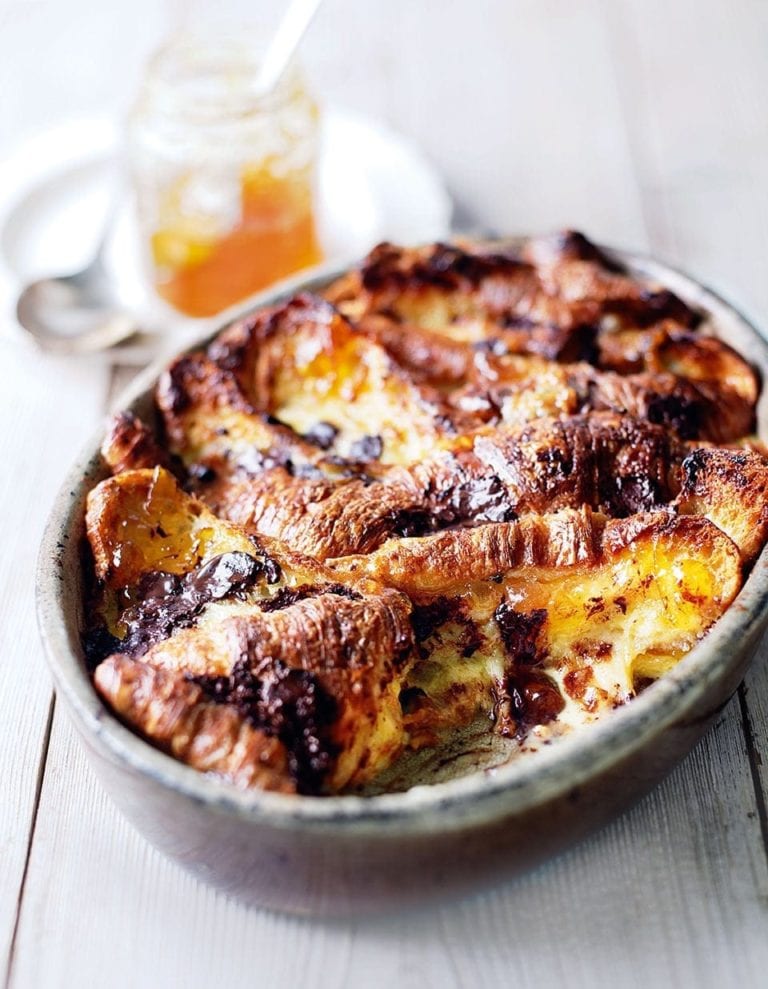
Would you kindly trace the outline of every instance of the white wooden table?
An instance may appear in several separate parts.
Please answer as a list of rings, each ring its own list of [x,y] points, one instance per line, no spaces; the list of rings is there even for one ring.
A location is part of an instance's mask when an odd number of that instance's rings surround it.
[[[708,737],[676,772],[638,807],[581,846],[515,882],[430,911],[351,923],[311,921],[248,910],[203,886],[157,854],[115,811],[90,773],[70,726],[55,704],[37,637],[33,608],[33,562],[47,507],[71,456],[98,421],[125,372],[100,361],[74,363],[32,356],[0,342],[0,493],[0,976],[11,986],[197,987],[384,986],[755,986],[768,984],[768,669],[759,661]],[[511,233],[573,225],[604,241],[651,251],[713,284],[768,327],[768,2],[762,0],[432,0],[329,0],[309,39],[307,57],[319,89],[339,102],[379,115],[420,143],[442,168],[458,200],[476,223]],[[26,133],[64,117],[120,108],[134,87],[139,60],[162,31],[164,7],[149,0],[102,4],[78,0],[0,0],[0,152]]]

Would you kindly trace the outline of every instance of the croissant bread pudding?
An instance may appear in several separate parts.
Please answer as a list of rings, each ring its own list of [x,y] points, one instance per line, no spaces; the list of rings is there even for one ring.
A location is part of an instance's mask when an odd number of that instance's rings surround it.
[[[383,244],[319,296],[303,293],[227,327],[208,347],[176,359],[156,389],[156,423],[125,413],[115,418],[101,452],[111,475],[92,490],[87,501],[88,583],[84,645],[97,691],[119,718],[152,744],[188,765],[238,786],[302,794],[376,793],[461,772],[464,754],[492,765],[529,753],[623,705],[676,664],[732,603],[768,535],[768,460],[754,434],[759,382],[749,363],[715,335],[706,318],[663,287],[632,278],[579,233],[565,233],[508,250],[471,243],[404,248]]]

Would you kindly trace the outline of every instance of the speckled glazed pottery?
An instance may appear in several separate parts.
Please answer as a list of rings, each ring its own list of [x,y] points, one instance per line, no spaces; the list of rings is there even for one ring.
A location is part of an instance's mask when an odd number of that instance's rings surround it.
[[[472,889],[528,868],[597,828],[645,794],[691,749],[737,686],[760,643],[768,618],[768,549],[763,552],[735,603],[705,638],[669,673],[629,704],[609,714],[596,726],[564,738],[537,753],[491,770],[480,769],[447,781],[375,797],[312,797],[238,791],[171,759],[128,730],[105,708],[90,683],[80,643],[82,614],[80,560],[85,494],[103,475],[96,438],[72,469],[57,498],[42,544],[38,572],[38,610],[42,637],[59,696],[78,729],[101,781],[125,814],[152,843],[200,877],[248,902],[294,912],[332,914],[391,909]],[[733,345],[767,376],[768,346],[753,327],[728,304],[692,280],[659,263],[621,252],[611,252],[635,274],[658,281],[710,315],[714,332]],[[159,368],[143,374],[120,405],[152,419],[152,392]],[[334,273],[308,281],[295,281],[254,301],[254,306],[279,301],[298,288],[316,290],[331,280]],[[768,435],[765,395],[759,406],[761,435]]]

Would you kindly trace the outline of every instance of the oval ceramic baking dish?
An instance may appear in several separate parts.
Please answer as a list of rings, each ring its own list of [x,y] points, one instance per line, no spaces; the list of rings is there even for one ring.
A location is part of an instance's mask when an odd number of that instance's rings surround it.
[[[768,619],[768,547],[763,552],[736,601],[702,641],[676,667],[631,702],[587,729],[570,735],[530,757],[518,759],[499,768],[401,792],[370,797],[340,796],[323,798],[240,791],[201,774],[157,750],[126,728],[106,709],[91,685],[80,643],[82,608],[80,549],[86,493],[104,474],[96,439],[74,465],[57,498],[41,546],[38,573],[38,613],[42,637],[59,696],[81,734],[99,778],[123,812],[154,845],[205,880],[251,903],[296,912],[339,914],[392,907],[458,892],[531,866],[602,825],[646,793],[691,749],[737,686],[758,647]],[[667,266],[626,252],[610,251],[632,274],[656,280],[710,315],[714,331],[751,360],[765,378],[768,373],[768,346],[748,320],[715,294]],[[147,416],[159,369],[149,369],[128,392],[121,406]],[[296,280],[254,300],[254,306],[281,301],[298,289],[319,290],[339,271],[309,280]],[[768,436],[765,394],[758,408],[760,435]]]

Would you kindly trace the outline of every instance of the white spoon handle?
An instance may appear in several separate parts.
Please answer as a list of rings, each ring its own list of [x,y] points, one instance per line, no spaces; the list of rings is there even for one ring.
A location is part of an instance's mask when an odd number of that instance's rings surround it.
[[[259,93],[266,94],[274,89],[294,54],[302,38],[313,18],[322,0],[291,0],[268,47],[257,78],[257,88]]]

